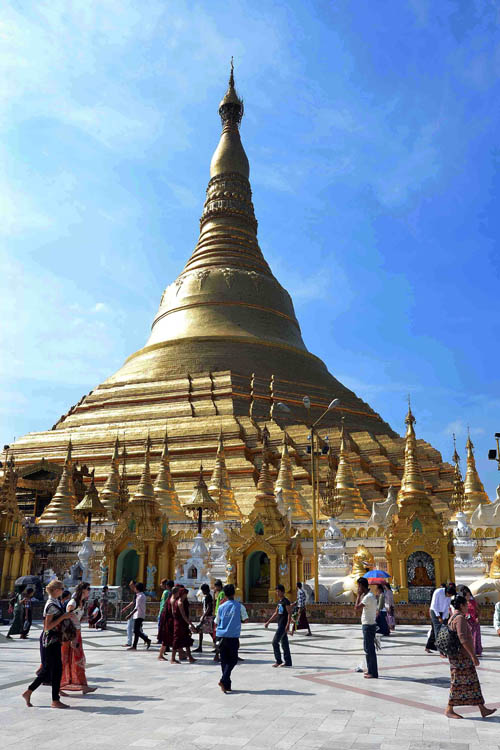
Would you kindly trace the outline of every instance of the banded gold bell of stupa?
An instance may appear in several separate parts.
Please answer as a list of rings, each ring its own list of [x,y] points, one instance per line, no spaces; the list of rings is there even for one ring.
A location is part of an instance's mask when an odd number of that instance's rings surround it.
[[[253,508],[249,515],[249,522],[252,524],[261,523],[263,527],[263,532],[266,537],[273,534],[278,534],[283,531],[285,523],[276,503],[273,481],[271,475],[268,463],[264,461],[261,468],[257,487],[257,491]]]
[[[145,456],[143,470],[138,484],[129,502],[133,506],[141,506],[145,509],[150,508],[157,510],[158,506],[154,491],[150,468],[150,461],[151,441],[149,433],[145,443]]]
[[[347,440],[344,425],[342,422],[339,459],[338,466],[334,482],[334,504],[342,508],[338,516],[339,519],[357,519],[361,520],[370,518],[370,513],[361,496],[348,455]]]
[[[239,520],[242,516],[241,512],[236,502],[229,478],[228,471],[226,466],[224,446],[222,430],[221,431],[219,437],[215,463],[210,482],[208,486],[208,490],[211,495],[218,503],[219,508],[218,515],[219,520]]]
[[[171,473],[168,446],[168,438],[167,429],[165,429],[164,441],[159,470],[154,483],[154,493],[161,513],[169,520],[186,521],[187,517],[182,508],[175,487]]]
[[[73,510],[76,505],[76,498],[72,476],[73,469],[72,452],[72,444],[70,438],[68,445],[63,471],[56,490],[50,502],[46,507],[38,520],[39,526],[60,525],[75,525],[75,521],[73,515]]]
[[[101,501],[107,512],[108,517],[111,518],[116,504],[118,502],[120,482],[119,465],[119,440],[117,435],[115,440],[110,472],[106,481],[100,493]]]
[[[469,435],[466,443],[467,457],[467,465],[464,485],[465,505],[464,511],[469,519],[474,510],[481,504],[486,504],[490,502],[489,498],[480,479],[476,466],[474,451],[474,446]]]
[[[291,508],[292,521],[301,521],[310,520],[310,515],[307,510],[302,496],[296,488],[293,473],[292,464],[288,449],[288,436],[286,432],[284,434],[281,452],[281,461],[278,476],[274,488],[276,493],[281,490],[284,505],[285,509]]]

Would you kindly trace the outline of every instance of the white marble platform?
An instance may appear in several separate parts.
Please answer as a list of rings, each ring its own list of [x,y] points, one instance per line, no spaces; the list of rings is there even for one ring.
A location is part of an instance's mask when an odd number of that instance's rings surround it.
[[[401,625],[384,643],[379,657],[380,679],[369,681],[353,669],[363,661],[360,625],[313,625],[313,638],[297,635],[290,641],[294,666],[290,669],[274,669],[271,645],[273,626],[267,631],[259,624],[244,625],[241,654],[246,661],[233,671],[233,694],[224,695],[217,686],[220,672],[209,651],[194,665],[175,666],[157,661],[157,646],[146,652],[141,645],[136,653],[123,649],[125,626],[112,624],[106,632],[83,629],[84,645],[87,654],[89,683],[98,686],[97,693],[65,699],[73,708],[67,712],[50,709],[50,687],[41,687],[33,696],[34,709],[28,709],[20,697],[39,663],[38,648],[39,625],[34,626],[29,640],[5,640],[6,627],[0,627],[0,686],[1,748],[44,750],[56,747],[80,749],[107,748],[174,748],[178,750],[210,748],[272,749],[277,750],[320,748],[338,750],[498,750],[500,746],[500,716],[481,721],[477,711],[467,712],[465,721],[450,721],[441,714],[448,697],[449,671],[447,662],[424,652],[426,627]],[[482,628],[485,650],[480,675],[486,702],[500,707],[500,640],[491,627]],[[151,636],[155,631],[154,623],[145,625]]]

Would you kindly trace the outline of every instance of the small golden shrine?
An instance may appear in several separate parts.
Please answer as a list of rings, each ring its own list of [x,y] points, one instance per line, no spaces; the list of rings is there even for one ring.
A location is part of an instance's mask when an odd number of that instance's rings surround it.
[[[264,602],[274,601],[276,584],[280,583],[284,585],[287,596],[294,596],[297,581],[303,579],[302,551],[297,532],[294,534],[287,516],[281,514],[276,503],[274,489],[268,464],[264,461],[261,468],[253,509],[239,531],[233,530],[228,533],[229,549],[227,555],[229,561],[228,570],[228,580],[235,584],[237,595],[246,601]]]
[[[167,518],[161,514],[155,494],[150,472],[150,451],[151,445],[149,435],[146,441],[144,467],[138,486],[121,514],[116,527],[113,531],[105,531],[104,555],[108,566],[108,580],[124,587],[133,579],[145,581],[148,591],[157,588],[160,579],[174,576],[176,547],[169,529]]]
[[[454,568],[454,552],[451,532],[445,529],[441,515],[437,514],[427,493],[417,454],[417,446],[414,428],[415,419],[409,406],[405,422],[407,426],[406,437],[404,472],[398,497],[398,512],[392,519],[386,539],[386,553],[388,565],[388,572],[392,575],[399,601],[414,602],[428,602],[431,591],[442,582],[455,579]]]
[[[14,583],[18,577],[30,574],[33,554],[27,540],[24,517],[18,507],[16,496],[16,488],[18,476],[13,458],[7,456],[0,475],[0,592],[6,593],[14,590]]]

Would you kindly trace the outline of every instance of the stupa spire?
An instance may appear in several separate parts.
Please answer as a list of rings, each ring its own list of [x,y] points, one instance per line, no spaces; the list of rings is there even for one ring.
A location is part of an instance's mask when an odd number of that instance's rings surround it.
[[[151,440],[149,434],[148,435],[145,444],[145,456],[143,469],[141,477],[136,489],[130,501],[132,503],[139,503],[143,502],[156,504],[156,500],[150,471],[150,460]]]
[[[464,511],[469,518],[474,510],[481,504],[490,503],[489,498],[480,479],[476,466],[474,451],[474,446],[471,440],[469,432],[466,445],[467,457],[467,465],[464,485],[465,503]]]
[[[219,503],[219,520],[239,520],[241,517],[241,512],[236,502],[229,478],[228,470],[226,466],[224,446],[222,428],[219,437],[215,463],[208,489],[211,495]]]
[[[249,515],[249,521],[254,524],[261,523],[263,527],[264,536],[274,535],[279,533],[285,528],[285,520],[280,512],[276,503],[273,482],[268,464],[265,460],[261,467],[253,509]]]
[[[120,445],[118,436],[116,436],[111,463],[110,471],[100,495],[100,499],[107,512],[108,517],[112,516],[114,508],[119,498],[120,479],[119,470],[119,449]]]
[[[113,516],[116,519],[120,518],[121,514],[126,510],[130,499],[126,469],[127,455],[126,446],[124,445],[121,458],[122,469],[119,481],[118,498],[114,507]]]
[[[154,485],[154,492],[161,512],[169,520],[173,520],[186,521],[186,516],[182,509],[171,473],[168,446],[168,433],[166,426],[159,470]]]
[[[46,507],[38,520],[39,526],[58,525],[74,525],[73,509],[76,504],[76,498],[72,476],[73,471],[72,450],[71,437],[68,442],[67,452],[62,474],[55,492],[50,502]]]
[[[340,449],[338,466],[334,482],[334,503],[338,508],[342,508],[337,517],[341,519],[351,518],[362,519],[366,519],[370,517],[370,513],[361,496],[348,455],[348,441],[345,430],[344,421],[342,421],[340,440]]]
[[[403,475],[400,489],[398,495],[398,504],[401,509],[404,506],[408,508],[413,507],[417,510],[423,510],[424,506],[429,507],[434,513],[431,500],[426,490],[425,483],[418,459],[416,437],[414,427],[416,421],[409,402],[408,411],[405,420],[406,428],[405,459]]]
[[[452,519],[456,519],[456,514],[464,511],[465,505],[464,484],[460,468],[460,457],[457,451],[456,444],[456,437],[453,433],[453,439],[454,449],[452,457],[454,465],[453,491],[450,506],[453,512]]]
[[[288,449],[288,436],[285,431],[281,451],[281,459],[279,471],[275,486],[275,491],[281,490],[285,511],[290,507],[292,512],[292,520],[299,521],[309,520],[310,516],[306,508],[302,497],[296,488],[293,473],[292,464]]]

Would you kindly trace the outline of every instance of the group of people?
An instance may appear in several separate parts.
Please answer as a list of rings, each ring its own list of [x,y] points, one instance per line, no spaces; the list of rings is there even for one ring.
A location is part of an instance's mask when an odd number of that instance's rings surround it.
[[[435,590],[432,597],[430,606],[431,628],[426,646],[426,653],[440,650],[440,643],[455,644],[449,646],[448,652],[441,652],[441,656],[449,660],[451,677],[449,698],[445,713],[448,718],[460,719],[464,717],[455,711],[456,706],[478,706],[483,719],[497,710],[488,708],[485,704],[476,670],[482,650],[478,607],[469,588],[463,585],[458,594],[455,583],[448,583]],[[380,613],[380,597],[385,594],[377,586],[377,596],[370,591],[369,582],[365,577],[357,580],[358,593],[355,607],[361,614],[364,650],[366,657],[366,669],[363,676],[367,679],[378,679],[378,667],[376,647],[377,619]],[[495,608],[494,626],[500,637],[500,601]],[[440,639],[440,633],[444,627],[448,632],[444,634],[448,638]]]
[[[40,638],[40,651],[41,663],[36,677],[23,694],[27,706],[32,707],[31,695],[41,684],[50,684],[52,691],[52,708],[70,708],[60,700],[60,695],[77,691],[86,694],[97,689],[88,685],[85,670],[85,657],[83,649],[81,633],[81,622],[85,613],[85,608],[90,592],[90,584],[83,582],[78,584],[73,594],[65,590],[62,582],[56,579],[46,585],[47,600],[44,607],[43,615],[44,619],[43,628]]]
[[[202,585],[202,616],[196,625],[191,618],[187,589],[171,580],[163,579],[158,623],[159,660],[166,661],[165,654],[170,652],[170,664],[179,664],[184,660],[194,664],[193,653],[202,653],[204,634],[210,637],[215,661],[220,663],[222,673],[218,685],[224,693],[231,692],[231,673],[239,660],[239,642],[242,622],[248,622],[248,614],[243,604],[235,599],[235,590],[232,584],[224,586],[220,580],[215,581],[213,595],[207,583]],[[441,657],[449,659],[451,678],[450,694],[445,713],[450,718],[464,718],[454,710],[457,706],[476,705],[484,718],[496,711],[485,706],[476,670],[482,650],[478,605],[468,587],[462,586],[458,593],[455,584],[447,583],[434,591],[430,606],[431,627],[426,646],[427,653],[441,650]],[[53,580],[45,587],[48,595],[43,614],[44,620],[40,643],[41,664],[35,679],[23,694],[27,706],[31,706],[31,694],[42,684],[50,684],[52,688],[52,708],[69,708],[59,697],[75,690],[85,694],[97,690],[87,684],[81,627],[90,591],[90,583],[79,583],[72,595],[59,580]],[[370,589],[370,580],[364,577],[358,579],[355,607],[360,611],[366,664],[365,679],[378,679],[377,633],[388,636],[395,627],[394,600],[390,585],[378,584],[374,594]],[[297,583],[297,600],[292,603],[285,595],[285,587],[279,583],[276,588],[277,606],[264,628],[277,619],[277,627],[272,642],[275,659],[273,667],[292,667],[292,660],[288,636],[300,629],[306,629],[309,637],[311,633],[306,611],[306,596],[302,583]],[[131,581],[129,585],[134,597],[122,612],[127,612],[127,649],[136,651],[140,639],[150,648],[152,641],[143,631],[143,623],[146,617],[146,597],[143,583]],[[6,637],[17,634],[26,639],[31,624],[33,589],[28,588],[12,602],[14,620]],[[88,608],[89,627],[99,625],[106,627],[107,590],[100,602],[95,600]],[[456,648],[448,651],[443,647],[442,628],[446,628],[446,635],[456,640]],[[500,637],[500,601],[495,608],[494,627]],[[198,646],[194,648],[193,635],[198,635]]]

